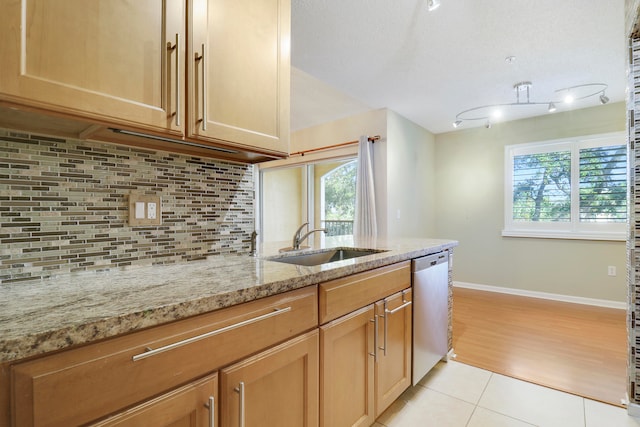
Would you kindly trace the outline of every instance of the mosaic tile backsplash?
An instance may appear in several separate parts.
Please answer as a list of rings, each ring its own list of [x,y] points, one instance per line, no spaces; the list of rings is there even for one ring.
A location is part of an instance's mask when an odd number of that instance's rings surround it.
[[[628,306],[629,354],[628,366],[629,378],[628,396],[631,403],[640,404],[640,360],[637,351],[640,346],[640,301],[638,296],[640,292],[640,236],[639,232],[640,208],[640,188],[636,185],[640,178],[640,146],[638,142],[640,138],[640,66],[640,39],[635,35],[630,44],[630,63],[628,105],[628,123],[630,160],[628,193],[630,198],[636,202],[630,207],[632,220],[629,225],[629,235],[627,241],[629,284]]]
[[[0,284],[34,280],[77,271],[117,269],[128,266],[181,263],[204,258],[209,255],[248,251],[250,235],[254,226],[254,185],[253,166],[151,150],[94,142],[46,137],[0,129]],[[128,225],[128,200],[131,192],[161,196],[162,225],[133,227]]]

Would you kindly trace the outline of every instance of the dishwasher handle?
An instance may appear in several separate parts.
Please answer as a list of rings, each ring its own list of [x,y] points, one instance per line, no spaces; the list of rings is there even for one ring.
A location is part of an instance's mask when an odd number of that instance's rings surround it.
[[[448,262],[448,252],[440,252],[438,253],[414,259],[412,265],[412,271],[415,272],[427,269],[435,266],[441,264]]]

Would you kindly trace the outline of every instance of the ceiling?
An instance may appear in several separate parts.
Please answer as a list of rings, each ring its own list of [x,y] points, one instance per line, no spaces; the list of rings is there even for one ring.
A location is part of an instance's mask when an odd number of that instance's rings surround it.
[[[606,92],[611,102],[624,101],[626,85],[626,40],[624,36],[624,0],[442,0],[438,10],[428,12],[425,0],[292,0],[292,130],[297,130],[372,109],[389,108],[435,134],[451,131],[457,113],[476,106],[516,101],[513,85],[521,81],[532,81],[531,101],[547,101],[557,99],[556,89],[589,83],[605,83],[609,86]],[[510,120],[549,113],[544,105],[537,108],[523,107],[506,113],[502,120]],[[597,96],[574,103],[573,108],[583,108],[600,104]],[[464,122],[463,128],[485,125],[484,121]],[[509,55],[517,58],[510,64],[504,60]],[[567,110],[566,106],[558,104],[558,111]]]

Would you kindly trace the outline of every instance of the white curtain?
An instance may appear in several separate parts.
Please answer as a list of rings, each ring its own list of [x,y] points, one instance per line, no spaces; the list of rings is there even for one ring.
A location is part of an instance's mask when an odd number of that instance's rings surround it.
[[[377,237],[377,226],[375,206],[375,198],[373,168],[373,147],[367,136],[361,136],[359,140],[358,158],[356,182],[356,199],[355,208],[354,235],[359,236]]]

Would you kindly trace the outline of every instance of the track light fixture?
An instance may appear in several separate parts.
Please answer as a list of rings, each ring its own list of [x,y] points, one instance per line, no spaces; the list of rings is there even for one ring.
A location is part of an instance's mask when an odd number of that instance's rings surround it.
[[[430,12],[436,10],[440,5],[440,0],[428,0],[427,3],[428,11]]]
[[[485,127],[490,128],[493,120],[500,118],[508,108],[518,107],[546,105],[549,113],[554,113],[557,109],[556,105],[561,103],[568,104],[588,98],[599,95],[600,103],[604,105],[609,102],[609,98],[604,94],[609,85],[602,83],[592,83],[573,86],[556,90],[557,99],[542,101],[531,101],[530,96],[532,85],[531,81],[523,81],[512,85],[516,95],[516,102],[480,106],[465,110],[457,114],[453,124],[454,128],[458,128],[462,125],[464,121],[475,121],[480,120],[485,121]]]

